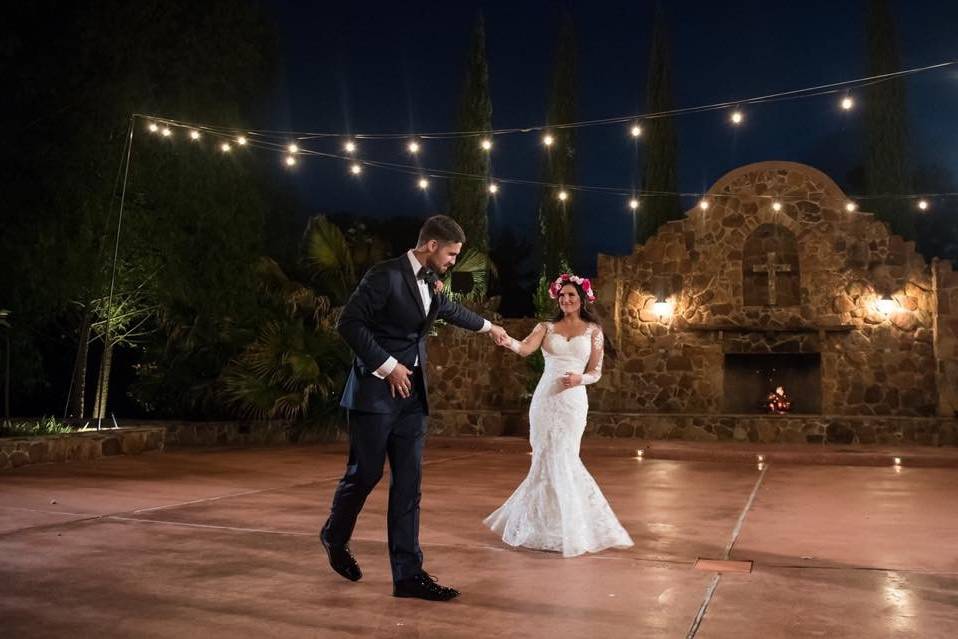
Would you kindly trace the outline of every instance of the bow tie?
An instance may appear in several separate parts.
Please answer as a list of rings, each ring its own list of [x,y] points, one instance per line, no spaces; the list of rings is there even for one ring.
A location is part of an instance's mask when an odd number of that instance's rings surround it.
[[[431,287],[438,279],[438,278],[434,271],[426,267],[421,267],[417,274],[417,278],[423,280],[427,285]]]

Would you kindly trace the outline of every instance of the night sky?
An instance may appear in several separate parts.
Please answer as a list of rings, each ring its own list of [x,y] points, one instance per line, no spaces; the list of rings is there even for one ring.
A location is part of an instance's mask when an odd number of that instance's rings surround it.
[[[465,61],[478,10],[485,13],[494,128],[536,125],[545,122],[560,4],[545,2],[309,2],[287,0],[267,3],[279,25],[282,39],[282,79],[270,118],[261,128],[352,133],[406,133],[454,130]],[[744,98],[865,76],[865,1],[830,0],[789,3],[749,2],[665,2],[671,27],[675,106],[684,107]],[[817,166],[845,187],[848,173],[860,160],[862,111],[841,112],[836,96],[751,106],[744,127],[729,126],[726,111],[679,117],[680,190],[703,191],[729,169],[763,160],[792,160]],[[579,121],[643,112],[653,3],[571,3],[578,39]],[[379,216],[428,214],[444,211],[444,187],[437,179],[426,195],[418,190],[412,177],[370,168],[357,181],[339,161],[309,159],[286,178],[309,213],[342,212]],[[942,166],[958,178],[958,66],[907,79],[913,164]],[[903,69],[958,59],[958,2],[892,2],[898,25]],[[579,129],[577,141],[577,184],[626,188],[639,184],[640,153],[623,125]],[[576,193],[574,201],[579,248],[578,268],[593,273],[595,253],[625,254],[632,248],[632,216],[624,196]],[[540,179],[543,148],[538,133],[497,137],[492,155],[494,176]],[[526,234],[534,231],[538,188],[506,184],[490,210],[493,235],[506,227]],[[407,162],[403,141],[362,141],[359,157],[392,162]],[[427,168],[452,169],[452,142],[428,141],[419,161]],[[341,141],[306,144],[315,150],[339,152]]]

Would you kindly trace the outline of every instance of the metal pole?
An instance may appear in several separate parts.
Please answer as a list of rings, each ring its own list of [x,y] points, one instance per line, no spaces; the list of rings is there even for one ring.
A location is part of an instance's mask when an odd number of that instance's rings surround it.
[[[120,238],[130,163],[136,115],[131,115],[126,153],[124,173],[116,232],[109,293],[106,309],[106,322],[101,359],[100,375],[98,382],[98,389],[102,391],[101,404],[96,407],[97,415],[97,430],[101,430],[102,422],[102,415],[106,410],[107,401],[105,384],[107,376],[106,368],[104,364],[107,349],[110,345],[111,317],[120,242]]]

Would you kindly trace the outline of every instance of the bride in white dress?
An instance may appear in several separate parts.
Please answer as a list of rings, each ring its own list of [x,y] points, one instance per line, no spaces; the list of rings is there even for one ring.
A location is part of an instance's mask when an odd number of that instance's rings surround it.
[[[503,505],[484,520],[484,524],[500,535],[506,544],[534,549],[562,552],[566,558],[613,547],[624,548],[632,546],[633,541],[617,519],[595,481],[580,460],[580,443],[586,424],[588,401],[585,385],[594,383],[601,378],[604,338],[601,328],[585,304],[595,299],[589,280],[564,273],[549,287],[549,295],[558,301],[559,311],[554,322],[539,323],[522,342],[513,339],[503,344],[524,358],[542,348],[545,367],[532,398],[529,412],[532,459],[528,475]]]

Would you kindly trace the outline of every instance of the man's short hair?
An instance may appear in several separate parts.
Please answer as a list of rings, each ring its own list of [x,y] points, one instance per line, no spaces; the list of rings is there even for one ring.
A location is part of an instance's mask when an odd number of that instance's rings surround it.
[[[461,227],[456,221],[449,217],[444,215],[437,215],[427,219],[419,231],[418,246],[422,246],[432,240],[436,240],[441,244],[460,243],[464,243],[466,239],[465,233]]]

